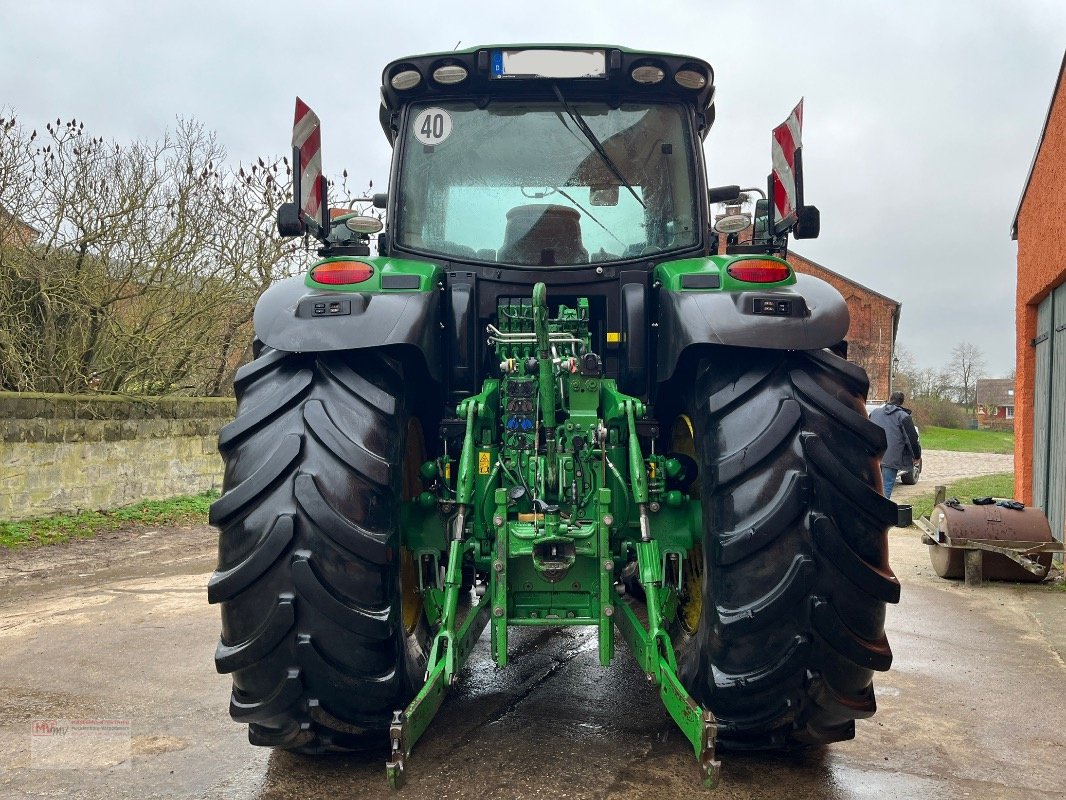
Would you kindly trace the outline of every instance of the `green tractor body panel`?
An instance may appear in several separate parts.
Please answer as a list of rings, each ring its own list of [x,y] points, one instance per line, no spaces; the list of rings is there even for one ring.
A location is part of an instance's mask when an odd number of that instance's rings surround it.
[[[313,265],[305,278],[305,286],[320,292],[366,292],[370,293],[415,292],[433,292],[439,289],[438,282],[441,277],[439,268],[433,263],[400,258],[368,257],[362,258],[360,263],[368,265],[373,269],[370,277],[356,284],[334,284],[322,283],[315,280],[314,269],[320,265],[338,262],[347,263],[351,258],[344,256],[335,256],[323,259]]]
[[[252,741],[314,752],[360,746],[360,735],[388,730],[390,784],[399,785],[409,756],[486,626],[495,663],[508,665],[508,629],[533,626],[595,627],[601,664],[610,664],[618,631],[694,750],[706,785],[718,783],[717,739],[753,749],[848,738],[872,702],[868,670],[886,668],[891,656],[883,640],[883,603],[899,593],[881,548],[890,503],[876,497],[878,437],[860,410],[867,385],[862,371],[823,349],[840,346],[849,326],[846,303],[827,282],[795,273],[784,259],[788,232],[739,240],[734,226],[713,224],[705,173],[701,143],[714,119],[714,72],[702,59],[604,46],[503,45],[397,59],[383,73],[381,123],[395,151],[388,194],[373,198],[389,219],[371,258],[367,220],[313,218],[293,207],[279,214],[279,229],[317,234],[324,244],[309,274],[277,283],[260,298],[253,320],[262,351],[237,377],[238,419],[220,438],[228,475],[213,521],[223,529],[218,584],[260,563],[273,618],[288,621],[272,650],[257,641],[240,652],[272,654],[251,665],[232,655],[249,630],[249,601],[217,589],[224,622],[218,669],[236,672],[232,715],[249,722]],[[317,648],[331,649],[328,632],[351,622],[350,632],[399,643],[389,681],[366,696],[342,689],[381,674],[382,646],[350,652],[345,680],[318,674]],[[834,608],[820,549],[843,560],[833,570],[859,572]],[[776,230],[764,202],[754,214],[754,231]],[[829,474],[840,496],[811,488]],[[842,643],[843,660],[828,657],[825,642]],[[298,175],[303,141],[293,137]],[[842,534],[853,519],[867,529]],[[270,553],[246,555],[245,542]]]

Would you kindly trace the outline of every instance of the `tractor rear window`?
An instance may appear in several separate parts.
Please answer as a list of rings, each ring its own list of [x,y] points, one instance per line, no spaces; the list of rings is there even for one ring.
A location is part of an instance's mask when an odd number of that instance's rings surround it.
[[[525,266],[560,266],[621,260],[691,247],[699,241],[693,149],[683,107],[665,104],[625,104],[613,109],[602,103],[574,102],[572,117],[560,103],[495,102],[482,109],[467,101],[416,105],[407,114],[396,219],[392,222],[399,246],[451,258]],[[602,154],[580,127],[582,120],[602,148]]]

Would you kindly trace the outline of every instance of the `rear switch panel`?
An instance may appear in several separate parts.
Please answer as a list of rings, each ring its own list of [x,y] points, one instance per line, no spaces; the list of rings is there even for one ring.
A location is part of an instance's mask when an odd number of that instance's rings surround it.
[[[776,316],[785,317],[802,316],[805,310],[805,304],[800,300],[793,298],[756,297],[752,299],[751,313],[762,316]]]
[[[304,298],[299,304],[297,316],[302,317],[321,318],[351,315],[351,299],[336,299],[329,297],[316,296]]]

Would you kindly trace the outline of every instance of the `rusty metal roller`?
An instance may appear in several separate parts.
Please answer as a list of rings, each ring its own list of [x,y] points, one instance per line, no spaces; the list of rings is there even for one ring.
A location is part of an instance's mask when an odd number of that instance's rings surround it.
[[[1053,554],[1049,552],[1038,552],[1027,555],[1035,547],[1054,541],[1047,518],[1039,508],[1027,508],[1017,510],[996,505],[950,505],[942,503],[934,507],[930,521],[938,535],[939,543],[928,546],[931,562],[937,575],[943,578],[962,578],[964,574],[964,560],[966,550],[983,549],[983,575],[985,579],[1036,582],[1045,578],[1052,563]],[[1014,558],[988,548],[998,548],[1011,551],[1019,558],[1026,558],[1042,568],[1035,572],[1026,569]]]

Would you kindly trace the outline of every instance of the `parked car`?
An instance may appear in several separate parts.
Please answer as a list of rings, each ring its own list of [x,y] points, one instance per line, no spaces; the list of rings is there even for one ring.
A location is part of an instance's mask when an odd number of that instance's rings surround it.
[[[912,468],[908,470],[899,470],[898,479],[903,485],[913,485],[918,482],[922,469],[922,457],[917,457],[914,461]],[[866,410],[868,415],[874,410],[884,405],[883,402],[866,403]],[[918,435],[920,441],[920,431],[917,425],[915,425],[915,430]]]

